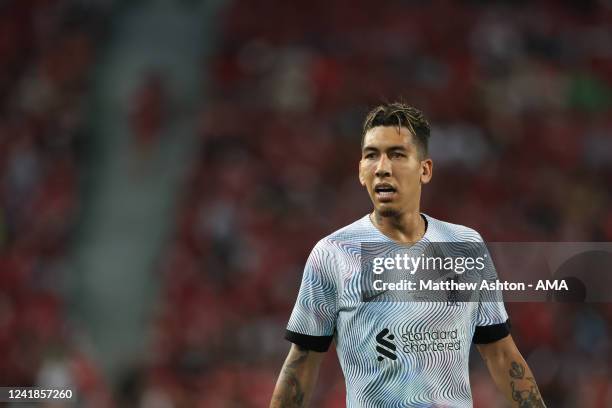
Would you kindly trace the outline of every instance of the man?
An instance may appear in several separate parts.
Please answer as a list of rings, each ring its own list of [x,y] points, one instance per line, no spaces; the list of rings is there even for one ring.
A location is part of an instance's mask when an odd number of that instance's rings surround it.
[[[362,258],[361,243],[369,242],[392,245],[443,242],[461,242],[482,243],[480,235],[472,229],[438,220],[420,212],[421,187],[432,179],[433,162],[428,154],[429,124],[420,111],[400,103],[380,105],[369,113],[363,127],[359,181],[367,190],[374,207],[374,212],[318,241],[307,261],[298,297],[286,331],[286,338],[293,343],[276,384],[270,408],[307,407],[312,394],[322,359],[333,339],[346,381],[347,408],[417,407],[472,407],[468,372],[469,349],[472,342],[476,344],[496,385],[514,407],[545,407],[532,373],[518,350],[510,334],[508,317],[502,302],[463,302],[454,305],[442,302],[389,302],[363,301],[361,290]],[[421,339],[432,340],[430,349]]]

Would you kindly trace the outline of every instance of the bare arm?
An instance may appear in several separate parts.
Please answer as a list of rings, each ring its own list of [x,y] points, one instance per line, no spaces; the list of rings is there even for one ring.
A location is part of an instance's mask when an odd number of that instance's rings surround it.
[[[508,336],[500,340],[489,344],[476,345],[486,364],[491,375],[498,388],[506,397],[513,407],[528,408],[546,408],[544,404],[532,372],[517,348],[511,336]]]
[[[304,349],[294,344],[293,343],[285,361],[275,387],[270,405],[270,408],[300,408],[308,406],[318,376],[319,368],[325,353],[316,352]]]

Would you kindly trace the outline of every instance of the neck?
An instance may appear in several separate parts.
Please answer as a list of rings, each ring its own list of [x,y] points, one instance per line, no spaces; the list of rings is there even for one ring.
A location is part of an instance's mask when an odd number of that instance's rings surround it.
[[[375,226],[385,235],[395,241],[403,243],[414,243],[418,241],[424,236],[426,227],[425,222],[418,209],[415,211],[402,214],[395,217],[383,217],[375,210],[370,214],[370,218]]]

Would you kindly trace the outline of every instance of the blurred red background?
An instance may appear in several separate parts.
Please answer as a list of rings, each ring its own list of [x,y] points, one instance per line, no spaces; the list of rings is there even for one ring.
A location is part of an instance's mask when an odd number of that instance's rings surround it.
[[[476,228],[487,241],[612,241],[612,5],[605,1],[434,2],[398,1],[221,2],[215,13],[214,37],[194,37],[190,49],[209,42],[211,51],[202,54],[195,87],[199,96],[187,111],[177,100],[171,72],[153,67],[126,86],[127,102],[123,118],[131,141],[124,146],[135,185],[155,176],[151,167],[164,153],[164,143],[182,143],[169,128],[187,115],[194,121],[190,160],[170,165],[184,169],[174,207],[164,215],[172,226],[147,273],[159,283],[144,336],[145,351],[130,369],[108,373],[86,327],[71,317],[79,303],[73,301],[71,281],[78,272],[66,273],[80,229],[95,215],[85,204],[97,179],[90,165],[105,134],[92,130],[96,71],[108,57],[107,49],[124,38],[111,18],[157,6],[155,1],[122,5],[112,2],[44,1],[4,1],[0,18],[0,292],[0,346],[5,356],[0,363],[0,385],[35,385],[54,372],[78,390],[84,406],[203,407],[266,407],[289,344],[282,339],[307,255],[318,239],[369,212],[369,200],[357,181],[361,124],[368,109],[382,101],[402,100],[423,110],[433,126],[430,150],[435,164],[433,182],[424,189],[422,210],[435,217]],[[508,303],[515,339],[536,375],[542,393],[550,407],[612,407],[610,304],[571,305]],[[336,357],[330,352],[319,380],[313,407],[344,407],[344,385]],[[472,385],[475,407],[505,406],[477,355],[472,359]],[[187,0],[173,7],[200,10]]]

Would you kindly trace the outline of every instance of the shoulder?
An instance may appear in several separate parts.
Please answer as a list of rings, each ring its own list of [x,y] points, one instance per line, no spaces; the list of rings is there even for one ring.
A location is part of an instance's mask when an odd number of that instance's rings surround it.
[[[428,228],[431,228],[431,233],[429,236],[431,241],[446,242],[483,242],[482,236],[475,230],[469,227],[440,220],[427,215],[425,215],[428,222]]]
[[[343,227],[322,238],[318,243],[323,245],[355,243],[359,246],[359,243],[370,239],[374,239],[375,235],[372,230],[371,224],[367,215]]]
[[[365,216],[335,231],[319,240],[312,250],[316,253],[333,253],[335,254],[352,252],[359,249],[362,242],[372,241],[376,239],[376,236],[371,229],[369,221]]]

